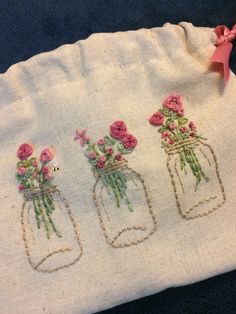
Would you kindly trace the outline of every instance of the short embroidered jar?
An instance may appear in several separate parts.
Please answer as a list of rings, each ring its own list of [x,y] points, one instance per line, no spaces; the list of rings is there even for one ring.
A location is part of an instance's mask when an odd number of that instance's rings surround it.
[[[210,214],[215,210],[223,205],[226,199],[225,193],[222,181],[220,177],[219,168],[215,153],[210,145],[206,143],[202,135],[197,133],[196,125],[193,121],[189,121],[185,116],[182,98],[179,94],[171,94],[164,99],[163,107],[157,112],[150,117],[149,121],[153,126],[157,126],[162,138],[162,145],[167,155],[167,167],[169,172],[178,209],[181,216],[186,219],[192,219]]]
[[[33,152],[33,148],[30,144],[24,143],[18,149],[17,154],[20,160],[17,164],[17,172],[16,176],[20,184],[18,189],[23,193],[24,201],[21,214],[21,222],[23,233],[23,239],[28,260],[32,268],[38,271],[49,273],[73,265],[81,258],[83,251],[78,232],[71,210],[67,201],[62,195],[57,186],[53,184],[53,172],[58,169],[51,163],[54,154],[51,148],[47,148],[43,150],[40,156],[41,166],[36,157],[29,158]]]
[[[93,197],[102,230],[108,244],[115,248],[120,248],[129,246],[143,241],[149,237],[156,229],[156,219],[153,213],[146,185],[141,175],[129,167],[123,155],[131,153],[137,144],[137,139],[127,132],[127,127],[123,121],[116,121],[110,127],[110,136],[106,136],[95,143],[91,141],[90,137],[85,134],[86,130],[77,130],[76,140],[80,140],[81,146],[87,145],[86,154],[96,179],[93,189]]]

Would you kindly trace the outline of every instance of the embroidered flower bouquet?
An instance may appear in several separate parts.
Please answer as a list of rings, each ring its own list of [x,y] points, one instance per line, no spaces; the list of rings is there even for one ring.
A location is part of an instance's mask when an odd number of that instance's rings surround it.
[[[168,156],[167,161],[167,167],[169,171],[178,209],[183,218],[191,219],[203,216],[212,212],[223,204],[225,200],[224,188],[220,177],[218,163],[214,152],[210,145],[205,142],[205,138],[197,132],[196,126],[194,122],[189,120],[185,115],[182,98],[179,94],[171,94],[164,99],[163,106],[155,113],[151,116],[149,120],[152,125],[157,127],[162,139],[162,146],[165,150]],[[201,195],[207,195],[205,198]]]
[[[23,232],[23,238],[28,260],[33,269],[43,272],[51,272],[71,265],[80,258],[82,254],[82,250],[74,221],[67,201],[63,198],[61,193],[53,183],[53,173],[56,169],[51,163],[53,156],[53,152],[51,148],[47,148],[42,151],[40,155],[39,162],[36,157],[31,157],[33,152],[33,148],[30,144],[24,143],[17,149],[17,155],[20,160],[17,164],[17,171],[16,176],[19,182],[19,190],[24,193],[24,202],[22,208],[21,221]],[[77,237],[76,241],[72,240],[75,236]]]
[[[51,232],[55,233],[57,237],[61,237],[60,233],[57,229],[54,223],[52,218],[52,214],[55,208],[52,194],[55,190],[55,187],[52,183],[53,176],[52,173],[52,167],[48,166],[48,164],[53,158],[53,153],[51,149],[47,148],[42,151],[40,158],[41,165],[38,164],[37,158],[33,157],[28,159],[33,153],[33,149],[31,145],[25,143],[20,146],[17,152],[17,154],[20,160],[17,164],[17,172],[16,176],[20,184],[18,187],[20,190],[24,192],[24,196],[25,200],[32,200],[34,205],[35,216],[37,223],[38,228],[44,226],[47,237],[49,240]]]
[[[140,174],[128,167],[128,163],[125,158],[126,155],[132,153],[138,142],[134,136],[128,133],[126,125],[123,121],[116,121],[110,127],[110,134],[103,137],[94,143],[86,134],[86,130],[77,130],[75,139],[80,141],[81,146],[87,145],[85,153],[91,166],[92,171],[96,177],[96,181],[93,191],[93,197],[97,210],[100,222],[106,239],[109,244],[114,247],[123,247],[139,243],[151,235],[154,231],[156,226],[156,221],[151,206],[146,186]]]

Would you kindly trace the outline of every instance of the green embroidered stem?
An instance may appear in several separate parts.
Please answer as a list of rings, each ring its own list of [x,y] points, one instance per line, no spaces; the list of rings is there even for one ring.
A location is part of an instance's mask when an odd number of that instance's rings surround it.
[[[44,207],[42,205],[39,197],[36,197],[37,206],[40,208],[41,214],[41,216],[46,232],[48,240],[50,237],[50,232],[47,220],[46,220],[44,211],[45,211]]]
[[[120,209],[120,204],[122,200],[123,198],[128,206],[129,211],[133,212],[133,208],[131,203],[127,195],[127,180],[125,175],[123,171],[119,170],[118,170],[106,174],[102,176],[103,182],[105,183],[106,187],[111,189],[113,193],[116,202],[116,206]]]
[[[199,161],[197,157],[195,151],[194,153],[194,148],[190,147],[192,148],[186,146],[186,147],[183,148],[183,150],[177,150],[178,153],[180,157],[180,165],[181,170],[185,169],[184,170],[186,174],[186,163],[189,164],[193,174],[196,178],[195,191],[196,191],[198,186],[202,179],[203,177],[207,183],[209,179],[205,174],[202,169]]]
[[[36,220],[37,221],[37,225],[38,229],[40,229],[40,225],[41,225],[39,217],[41,213],[40,209],[37,207],[36,201],[37,200],[33,199],[34,208]]]
[[[51,214],[53,210],[49,204],[48,205],[46,198],[47,198],[47,194],[45,198],[45,196],[42,197],[42,199],[46,213],[47,217],[48,217],[48,221],[49,221],[53,230],[58,237],[61,237],[61,235],[57,229],[56,230],[55,224],[54,224],[50,215]]]
[[[62,237],[60,233],[55,226],[55,225],[52,219],[51,215],[55,209],[52,197],[49,192],[45,192],[43,189],[44,187],[42,186],[40,187],[42,195],[33,195],[32,199],[34,207],[35,215],[38,229],[40,229],[41,224],[41,220],[44,225],[48,240],[50,237],[50,229],[50,225],[52,229],[58,237]],[[31,178],[30,183],[30,187],[33,194],[35,190],[36,189],[33,181]]]

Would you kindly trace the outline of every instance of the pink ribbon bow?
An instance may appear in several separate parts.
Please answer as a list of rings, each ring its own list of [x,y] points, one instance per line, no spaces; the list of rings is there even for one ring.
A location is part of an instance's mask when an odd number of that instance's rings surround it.
[[[218,63],[222,64],[223,68],[223,74],[225,83],[227,83],[229,79],[230,76],[229,59],[233,45],[232,43],[236,36],[236,24],[235,24],[232,29],[233,30],[229,30],[225,25],[218,25],[214,30],[218,38],[217,37],[216,47],[217,47],[210,60],[211,63]]]
[[[81,146],[83,147],[86,142],[90,140],[90,138],[87,134],[86,136],[86,131],[88,130],[84,129],[80,130],[81,129],[77,129],[76,132],[76,137],[75,135],[74,140],[79,140]]]

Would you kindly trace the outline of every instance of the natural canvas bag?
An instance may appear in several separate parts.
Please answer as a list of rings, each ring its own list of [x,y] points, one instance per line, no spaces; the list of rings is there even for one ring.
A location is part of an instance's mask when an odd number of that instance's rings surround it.
[[[71,45],[65,45],[54,51],[36,56],[27,61],[14,65],[5,73],[0,75],[0,122],[1,190],[0,250],[1,282],[0,306],[4,313],[91,313],[160,291],[166,288],[195,282],[235,268],[236,262],[235,189],[236,185],[235,130],[236,108],[236,79],[232,72],[227,87],[217,71],[209,69],[209,60],[215,48],[216,36],[211,28],[196,27],[188,23],[173,25],[167,23],[163,27],[110,34],[97,34]],[[17,158],[16,151],[21,143],[32,143],[35,156],[45,147],[53,146],[56,161],[60,169],[55,176],[55,183],[65,205],[62,209],[56,209],[53,216],[64,238],[59,238],[53,235],[48,240],[42,228],[38,229],[31,207],[25,204],[26,211],[22,213],[23,193],[17,190],[17,181],[15,177]],[[87,133],[94,141],[109,133],[109,128],[115,121],[124,121],[128,129],[138,140],[134,152],[126,157],[129,166],[118,164],[118,171],[128,172],[129,183],[128,190],[133,200],[133,213],[124,206],[118,209],[110,203],[110,196],[94,188],[95,181],[102,182],[93,172],[80,145],[74,138],[76,129],[88,129]],[[180,93],[183,98],[185,115],[196,124],[199,132],[204,135],[203,146],[188,144],[186,153],[186,144],[166,150],[161,147],[161,134],[149,122],[149,117],[163,106],[163,99],[171,93]],[[190,167],[186,176],[181,172],[179,156],[183,150],[188,156],[192,151],[210,178],[209,184],[203,180],[200,184],[196,194],[191,188],[193,183]],[[220,205],[200,208],[195,219],[188,219],[188,208],[208,197],[219,198]],[[55,250],[61,252],[68,249],[69,255],[54,254],[54,260],[44,264],[43,258]],[[124,225],[129,238],[121,238],[122,242],[112,242]],[[102,213],[99,193],[103,193],[110,220]],[[137,223],[143,225],[146,233],[142,239],[142,229],[129,235],[130,228]],[[185,191],[184,195],[175,170],[175,165],[181,177]],[[52,190],[42,192],[52,196],[55,202],[59,200]],[[29,196],[28,202],[42,196]],[[204,216],[205,208],[210,211]],[[107,238],[104,231],[108,231]]]

